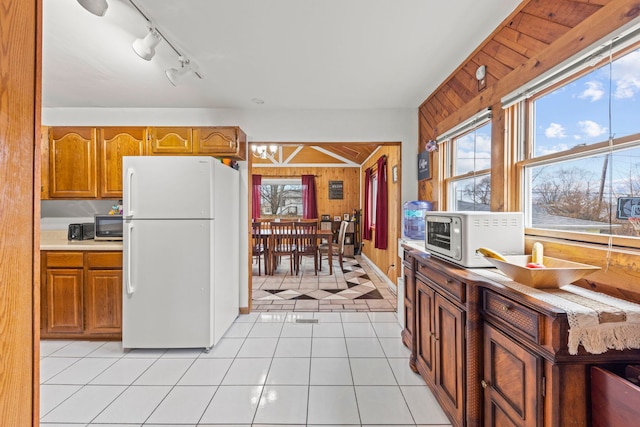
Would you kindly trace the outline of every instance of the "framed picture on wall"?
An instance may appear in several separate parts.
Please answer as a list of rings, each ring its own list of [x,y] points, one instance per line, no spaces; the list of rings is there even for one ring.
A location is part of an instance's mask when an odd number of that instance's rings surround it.
[[[348,213],[344,213],[343,216],[343,220],[345,221],[349,221],[350,219],[350,214]]]

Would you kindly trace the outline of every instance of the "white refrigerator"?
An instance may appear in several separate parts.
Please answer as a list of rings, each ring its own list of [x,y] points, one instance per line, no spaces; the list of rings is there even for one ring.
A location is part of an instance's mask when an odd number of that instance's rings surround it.
[[[211,157],[189,156],[124,156],[123,161],[123,296],[122,343],[124,348],[210,348],[215,346],[239,314],[239,172]]]

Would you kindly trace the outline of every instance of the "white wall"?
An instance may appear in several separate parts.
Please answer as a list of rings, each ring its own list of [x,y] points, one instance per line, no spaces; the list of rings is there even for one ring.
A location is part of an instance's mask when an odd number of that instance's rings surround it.
[[[50,126],[238,126],[246,132],[248,141],[277,142],[401,142],[402,173],[401,178],[402,186],[401,193],[403,202],[417,199],[418,192],[417,171],[418,137],[418,109],[352,110],[272,110],[257,108],[248,110],[183,108],[121,108],[44,108],[42,112],[42,125]],[[246,162],[240,162],[242,189],[240,197],[244,204],[243,215],[240,219],[243,228],[248,222],[248,170]],[[241,277],[240,307],[246,307],[248,299],[248,272],[243,271]],[[248,254],[247,242],[241,239],[241,254]],[[241,235],[247,235],[248,230],[244,229]]]

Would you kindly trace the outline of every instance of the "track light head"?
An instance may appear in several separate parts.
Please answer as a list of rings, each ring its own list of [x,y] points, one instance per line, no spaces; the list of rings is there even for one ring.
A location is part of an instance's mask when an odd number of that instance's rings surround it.
[[[158,32],[155,28],[150,28],[148,34],[142,39],[136,39],[133,44],[133,49],[136,53],[139,56],[143,59],[148,61],[152,59],[155,54],[155,47],[159,44],[162,39],[161,35]]]
[[[193,71],[189,64],[189,60],[182,57],[179,58],[181,65],[180,69],[174,68],[167,69],[165,73],[168,79],[173,86],[178,86],[178,85],[186,75]]]
[[[88,11],[93,14],[100,17],[104,16],[108,8],[107,0],[77,0],[80,5]]]

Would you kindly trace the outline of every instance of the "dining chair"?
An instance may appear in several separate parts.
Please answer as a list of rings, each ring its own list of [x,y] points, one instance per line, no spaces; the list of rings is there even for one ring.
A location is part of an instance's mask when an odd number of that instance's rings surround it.
[[[342,268],[344,248],[344,242],[347,228],[349,225],[349,221],[342,221],[340,227],[338,235],[337,244],[332,244],[332,256],[338,256],[339,263],[341,270]],[[322,265],[322,255],[325,254],[328,256],[329,244],[327,243],[323,243],[318,247],[319,257],[319,268],[321,271]]]
[[[262,231],[261,222],[252,222],[252,257],[257,258],[258,268],[258,276],[262,275],[261,274],[261,259],[264,258],[265,274],[267,274],[267,259],[266,248],[263,240],[265,236],[263,235]]]
[[[314,256],[314,272],[316,276],[318,273],[318,245],[317,240],[318,224],[317,220],[313,221],[307,220],[302,220],[295,223],[296,244],[295,259],[296,275],[298,275],[302,256]]]
[[[279,261],[282,256],[289,256],[290,264],[290,271],[293,275],[293,262],[295,257],[296,241],[294,226],[294,221],[272,221],[270,224],[270,233],[268,246],[270,270],[270,274],[273,274],[277,268],[277,261]]]

